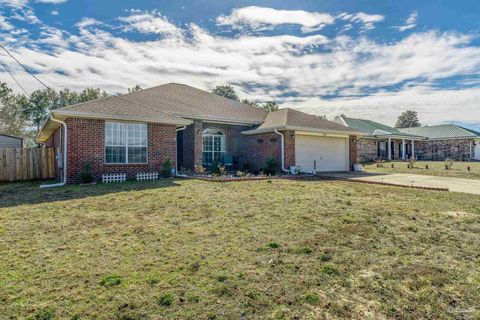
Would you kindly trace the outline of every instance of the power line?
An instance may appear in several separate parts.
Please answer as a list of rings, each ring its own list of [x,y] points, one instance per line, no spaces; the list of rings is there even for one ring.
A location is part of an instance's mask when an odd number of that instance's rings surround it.
[[[17,80],[7,67],[1,60],[0,63],[3,67],[10,75],[12,78],[25,94],[28,96],[28,93],[26,91]]]
[[[0,48],[1,48],[6,51],[9,56],[13,59],[28,73],[39,82],[44,86],[46,87],[44,88],[50,89],[47,85],[38,78],[29,70],[16,58],[8,51],[6,47],[5,47],[1,44],[0,43]]]

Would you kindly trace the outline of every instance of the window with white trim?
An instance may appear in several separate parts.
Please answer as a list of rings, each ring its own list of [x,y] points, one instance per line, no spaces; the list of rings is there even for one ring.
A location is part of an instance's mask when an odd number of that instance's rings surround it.
[[[202,159],[203,165],[210,165],[214,163],[223,163],[225,152],[225,136],[223,132],[218,129],[214,128],[209,128],[204,130],[202,134],[203,142],[203,154]]]
[[[113,164],[132,163],[147,163],[147,143],[148,139],[147,134],[147,124],[112,122],[106,122],[105,127],[105,162]]]

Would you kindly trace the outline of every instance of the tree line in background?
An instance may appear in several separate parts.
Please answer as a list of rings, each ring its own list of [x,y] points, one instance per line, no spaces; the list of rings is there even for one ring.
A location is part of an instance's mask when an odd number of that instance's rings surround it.
[[[280,108],[279,107],[277,103],[273,101],[268,101],[262,104],[256,101],[245,99],[240,100],[240,99],[238,95],[235,91],[233,87],[229,85],[222,85],[220,86],[216,86],[212,91],[212,93],[234,100],[256,107],[262,108],[268,111],[276,111]]]

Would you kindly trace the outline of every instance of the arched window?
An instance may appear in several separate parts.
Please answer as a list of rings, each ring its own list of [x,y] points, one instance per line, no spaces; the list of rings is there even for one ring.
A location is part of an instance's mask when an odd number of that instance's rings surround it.
[[[221,130],[214,128],[209,128],[204,130],[202,134],[203,142],[203,155],[202,159],[203,165],[210,165],[213,163],[223,163],[225,152],[225,134]]]

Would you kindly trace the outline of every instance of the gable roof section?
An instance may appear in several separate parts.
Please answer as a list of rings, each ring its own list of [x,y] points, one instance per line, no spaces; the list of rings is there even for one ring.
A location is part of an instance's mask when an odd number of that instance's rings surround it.
[[[376,122],[370,120],[351,118],[343,116],[335,117],[335,122],[344,124],[350,128],[363,132],[368,136],[373,137],[387,137],[392,136],[404,138],[425,138],[422,136],[403,132],[395,128]]]
[[[123,98],[150,106],[176,116],[191,119],[196,119],[210,121],[219,121],[248,124],[259,124],[263,122],[268,112],[264,109],[255,107],[199,89],[190,86],[173,83],[163,85],[143,90],[138,91],[122,96]]]
[[[263,123],[255,129],[241,132],[245,134],[257,134],[261,133],[272,132],[275,130],[287,130],[304,131],[352,135],[362,135],[364,134],[340,124],[324,119],[320,117],[308,114],[303,112],[288,108],[284,108],[274,112],[270,112]]]
[[[420,135],[427,137],[429,139],[440,140],[447,139],[451,139],[480,138],[480,132],[469,129],[457,125],[449,124],[444,125],[426,126],[420,127],[416,127],[400,129],[399,130],[406,133]]]

